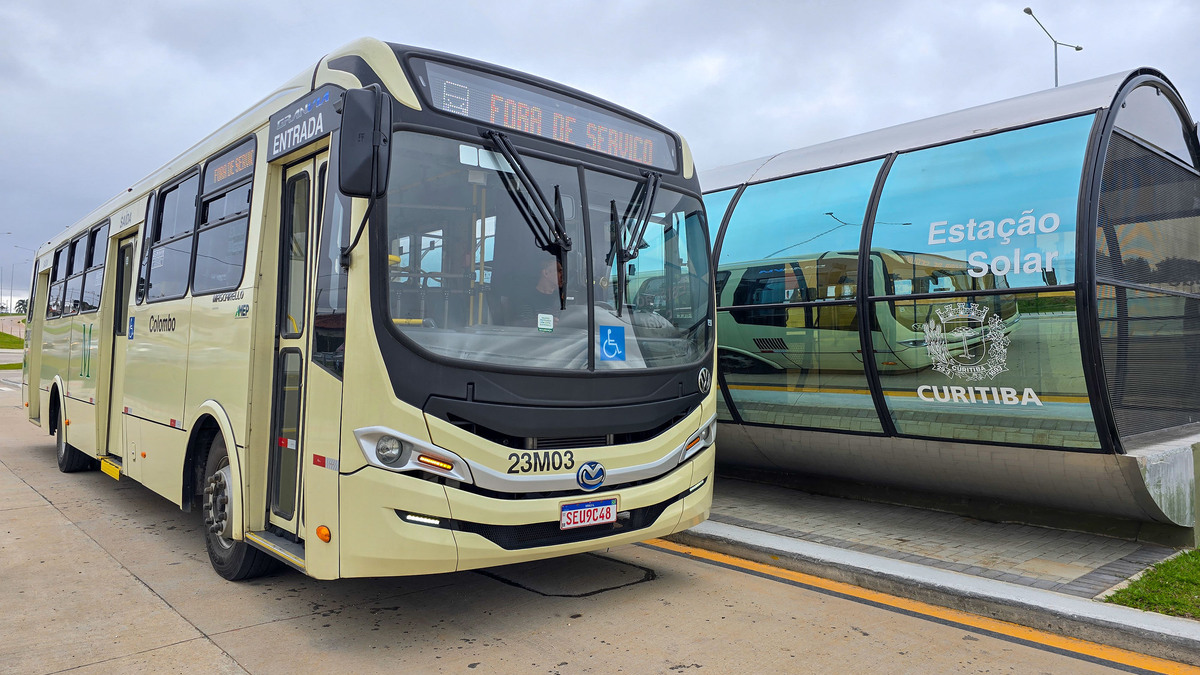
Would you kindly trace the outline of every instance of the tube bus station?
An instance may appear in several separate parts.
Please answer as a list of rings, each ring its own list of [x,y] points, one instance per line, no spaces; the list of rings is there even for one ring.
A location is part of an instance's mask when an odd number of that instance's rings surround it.
[[[712,170],[701,176],[715,244],[722,464],[906,495],[931,495],[972,514],[1016,513],[1025,518],[1175,545],[1195,545],[1200,396],[1200,159],[1196,128],[1177,91],[1163,73],[1142,68]]]

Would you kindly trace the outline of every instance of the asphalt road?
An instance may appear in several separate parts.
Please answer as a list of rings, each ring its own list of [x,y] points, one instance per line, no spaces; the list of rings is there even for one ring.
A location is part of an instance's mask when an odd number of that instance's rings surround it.
[[[187,514],[130,480],[116,482],[101,473],[61,474],[56,469],[52,439],[25,420],[18,393],[10,377],[0,378],[0,563],[7,580],[0,588],[0,660],[6,673],[202,672],[206,673],[435,672],[490,673],[715,673],[900,672],[951,673],[1112,672],[1113,666],[1086,648],[1066,649],[970,626],[951,618],[806,584],[786,572],[682,553],[667,543],[635,545],[553,561],[437,576],[321,582],[288,570],[252,582],[226,583],[209,568],[196,514]]]

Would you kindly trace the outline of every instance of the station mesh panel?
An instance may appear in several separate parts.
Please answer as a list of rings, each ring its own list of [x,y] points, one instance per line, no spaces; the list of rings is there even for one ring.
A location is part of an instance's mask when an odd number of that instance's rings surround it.
[[[1102,280],[1154,286],[1170,292],[1200,293],[1197,283],[1200,275],[1200,185],[1196,173],[1124,136],[1113,134],[1105,163],[1097,235],[1097,276]]]
[[[1197,174],[1121,135],[1113,134],[1104,169],[1097,234],[1098,313],[1104,370],[1119,434],[1122,438],[1200,421],[1200,179]]]

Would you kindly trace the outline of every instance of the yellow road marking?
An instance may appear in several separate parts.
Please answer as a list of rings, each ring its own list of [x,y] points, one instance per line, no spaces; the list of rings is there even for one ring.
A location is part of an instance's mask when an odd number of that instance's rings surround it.
[[[1152,671],[1169,674],[1184,673],[1200,674],[1200,668],[1122,649],[1049,633],[1015,624],[891,595],[727,555],[686,546],[660,539],[644,542],[653,547],[800,583],[894,608],[980,629],[1090,657]]]

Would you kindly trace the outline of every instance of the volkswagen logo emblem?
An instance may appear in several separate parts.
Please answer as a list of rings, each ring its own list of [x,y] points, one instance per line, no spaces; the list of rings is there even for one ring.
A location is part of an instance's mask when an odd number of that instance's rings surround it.
[[[699,389],[702,394],[706,394],[709,392],[711,385],[711,375],[710,371],[706,366],[699,371],[698,378],[698,383]]]
[[[603,466],[599,462],[593,461],[589,461],[582,465],[577,473],[577,482],[581,489],[588,491],[592,491],[600,487],[603,483],[606,477],[606,472]]]

